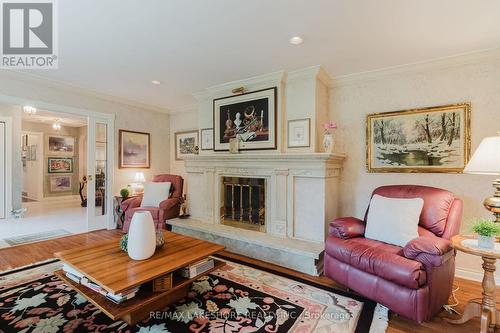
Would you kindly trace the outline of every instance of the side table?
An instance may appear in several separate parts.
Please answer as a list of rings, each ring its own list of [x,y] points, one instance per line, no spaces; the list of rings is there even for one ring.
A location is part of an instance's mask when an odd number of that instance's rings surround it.
[[[122,211],[121,206],[122,202],[131,198],[138,197],[142,197],[142,195],[132,195],[125,198],[122,197],[118,195],[114,197],[115,205],[114,210],[115,216],[115,220],[117,227],[117,228],[121,229],[123,225],[123,223],[125,219],[125,211]]]
[[[462,317],[456,320],[444,318],[447,322],[454,324],[462,324],[475,317],[480,317],[481,321],[480,333],[494,332],[495,326],[500,324],[500,311],[496,309],[496,305],[495,290],[496,288],[494,276],[496,260],[500,258],[500,249],[484,249],[473,245],[474,237],[459,235],[452,237],[452,245],[456,250],[473,255],[480,256],[483,261],[482,267],[484,271],[482,285],[483,291],[482,296],[482,300],[471,300],[465,307]]]

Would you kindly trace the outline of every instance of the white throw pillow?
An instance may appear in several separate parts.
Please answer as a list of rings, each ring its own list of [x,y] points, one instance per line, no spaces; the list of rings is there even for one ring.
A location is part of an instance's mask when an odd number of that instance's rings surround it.
[[[419,219],[423,206],[424,202],[422,198],[403,199],[397,198],[389,198],[374,194],[371,200],[367,218],[365,233],[365,237],[387,243],[397,245],[403,247],[411,240],[418,237],[418,227]]]
[[[145,182],[144,185],[144,191],[143,198],[141,203],[141,207],[159,207],[160,203],[168,198],[170,193],[171,183],[169,182]]]

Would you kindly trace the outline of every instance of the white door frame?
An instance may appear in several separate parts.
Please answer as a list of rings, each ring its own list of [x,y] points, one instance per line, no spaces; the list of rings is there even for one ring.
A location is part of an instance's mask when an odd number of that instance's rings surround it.
[[[87,119],[106,119],[109,125],[110,139],[108,146],[108,157],[109,171],[107,186],[106,190],[108,194],[107,226],[108,229],[114,229],[115,227],[112,205],[112,196],[114,165],[114,126],[115,114],[102,113],[86,109],[50,103],[42,101],[23,98],[0,94],[0,102],[22,106],[23,105],[30,105],[40,109],[44,109],[58,112],[87,117]],[[94,178],[95,166],[93,169],[89,169],[88,172]],[[12,207],[12,198],[9,197],[8,207]],[[6,146],[8,150],[12,147],[12,142]],[[9,133],[11,134],[8,138],[12,139],[12,132]],[[10,151],[11,156],[10,156],[12,165],[12,152]],[[95,138],[88,138],[89,141]],[[89,215],[91,213],[87,210]],[[93,215],[96,212],[92,212]],[[8,178],[10,181],[11,177]]]
[[[36,136],[40,139],[41,144],[40,145],[38,149],[37,147],[37,162],[39,161],[40,166],[41,166],[38,170],[38,176],[39,178],[37,186],[37,191],[39,195],[39,197],[35,198],[35,200],[40,201],[44,199],[43,195],[44,195],[43,189],[44,173],[44,165],[45,165],[43,160],[44,154],[44,142],[45,144],[43,132],[27,131],[21,130],[22,135],[26,134]],[[24,184],[25,180],[23,176],[23,191],[24,189]],[[28,199],[34,199],[32,198],[28,197]]]
[[[100,229],[103,227],[110,229],[116,228],[114,217],[112,189],[114,169],[114,122],[108,118],[89,117],[87,131],[88,135],[87,154],[87,171],[88,177],[92,176],[92,181],[89,177],[87,184],[87,213],[90,214],[87,219],[88,223],[87,227],[89,231]],[[106,124],[106,151],[107,167],[105,173],[105,184],[106,202],[102,203],[106,206],[106,213],[108,220],[103,222],[101,216],[96,216],[95,203],[95,194],[96,146],[96,133],[95,131],[97,123],[101,123]]]
[[[12,214],[12,182],[12,117],[0,117],[0,122],[3,122],[5,125],[5,179],[5,187],[4,191],[5,195],[5,201],[4,205],[5,209],[5,218],[9,218]]]

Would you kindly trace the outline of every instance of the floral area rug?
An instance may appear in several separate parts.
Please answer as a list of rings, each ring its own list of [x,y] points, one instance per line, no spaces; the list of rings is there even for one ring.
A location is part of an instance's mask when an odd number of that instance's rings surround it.
[[[61,262],[53,261],[22,268],[15,271],[0,273],[0,332],[33,332],[37,333],[76,332],[114,332],[127,333],[138,332],[203,333],[268,332],[272,333],[283,332],[309,333],[336,332],[368,332],[373,333],[384,332],[387,326],[387,310],[368,300],[335,290],[327,290],[244,265],[232,262],[193,283],[188,294],[183,300],[165,309],[150,314],[150,318],[134,326],[130,326],[122,321],[113,321],[56,277],[52,273],[61,267]]]

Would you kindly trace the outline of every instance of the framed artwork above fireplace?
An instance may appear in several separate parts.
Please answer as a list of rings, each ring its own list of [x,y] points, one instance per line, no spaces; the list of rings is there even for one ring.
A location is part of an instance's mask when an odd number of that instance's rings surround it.
[[[240,139],[239,150],[253,150],[276,149],[276,135],[277,87],[266,89],[215,99],[213,101],[214,139],[214,151],[229,151],[229,139],[236,138]]]

